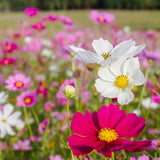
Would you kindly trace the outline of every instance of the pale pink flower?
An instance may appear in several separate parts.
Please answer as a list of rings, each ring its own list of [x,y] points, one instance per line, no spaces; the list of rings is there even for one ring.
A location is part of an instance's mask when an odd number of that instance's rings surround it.
[[[30,145],[30,141],[28,140],[23,140],[25,141],[19,140],[18,139],[17,143],[13,144],[13,146],[14,150],[21,151],[25,151],[32,150],[32,147]]]

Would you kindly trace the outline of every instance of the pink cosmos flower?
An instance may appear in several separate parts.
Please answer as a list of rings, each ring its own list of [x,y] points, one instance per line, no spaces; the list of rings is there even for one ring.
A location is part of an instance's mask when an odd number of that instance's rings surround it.
[[[73,25],[73,24],[72,20],[68,17],[60,16],[59,19],[59,21],[63,22],[65,24],[69,25]]]
[[[46,118],[44,121],[40,123],[38,128],[38,132],[41,133],[45,132],[46,129],[49,122]]]
[[[5,66],[10,65],[16,62],[16,59],[14,58],[10,58],[4,57],[4,58],[0,60],[0,66]]]
[[[29,138],[30,141],[35,142],[41,142],[42,141],[42,137],[37,136],[33,136]]]
[[[24,12],[26,16],[27,15],[29,17],[31,17],[38,16],[38,12],[39,12],[38,8],[31,7],[29,8],[25,8]]]
[[[18,139],[17,143],[13,144],[13,146],[14,150],[21,151],[25,151],[32,150],[32,147],[30,145],[30,141],[28,140],[23,140],[25,141],[19,140]]]
[[[27,91],[25,91],[21,93],[22,94],[18,96],[17,99],[17,106],[20,107],[29,107],[34,106],[37,100],[37,93],[36,95],[35,91],[31,90]]]
[[[8,78],[8,79],[5,80],[6,86],[5,88],[12,91],[20,91],[29,87],[30,87],[31,83],[31,81],[30,77],[26,77],[23,73],[18,73],[14,75],[10,75]]]
[[[45,103],[44,108],[46,111],[53,111],[55,108],[55,102],[51,100],[49,100]]]
[[[91,11],[91,12],[89,16],[90,19],[94,22],[98,24],[109,24],[115,21],[115,17],[114,14],[110,13],[104,12],[101,13],[96,10],[95,10]]]
[[[31,25],[32,29],[39,30],[40,31],[46,29],[46,26],[41,22]]]
[[[2,52],[5,53],[11,53],[18,48],[17,44],[12,42],[7,41],[6,40],[4,44],[1,44]]]
[[[51,154],[49,157],[49,160],[65,160],[59,155],[55,155],[54,158]]]
[[[68,138],[69,146],[70,146],[72,150],[74,155],[84,155],[89,153],[94,150],[94,149],[103,154],[107,157],[111,157],[111,152],[118,151],[122,149],[124,149],[131,152],[136,152],[141,151],[147,148],[151,145],[151,142],[146,140],[138,141],[131,141],[126,139],[128,138],[137,137],[143,130],[145,126],[145,122],[144,118],[140,117],[137,117],[137,115],[133,113],[131,113],[127,115],[126,114],[124,110],[120,110],[118,105],[110,104],[108,107],[104,106],[101,107],[99,111],[92,114],[87,111],[86,110],[85,115],[79,112],[75,114],[71,123],[71,128],[74,134],[69,137]]]

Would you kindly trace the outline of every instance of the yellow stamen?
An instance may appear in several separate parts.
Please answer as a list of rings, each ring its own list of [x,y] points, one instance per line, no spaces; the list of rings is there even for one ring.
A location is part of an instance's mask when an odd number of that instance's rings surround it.
[[[108,53],[104,53],[101,55],[105,58],[103,59],[108,59],[111,55]]]
[[[102,18],[101,16],[99,19],[100,22],[103,22],[104,20],[103,16]]]
[[[115,81],[115,87],[116,85],[119,89],[120,88],[124,89],[126,86],[127,88],[127,86],[129,82],[129,80],[127,76],[123,75],[119,76],[118,76]]]
[[[31,98],[27,98],[23,101],[27,104],[31,103]]]
[[[20,88],[21,86],[22,88],[23,83],[21,82],[16,82],[16,87]]]
[[[4,62],[5,65],[8,65],[9,63],[8,59],[7,61],[6,59]]]
[[[98,138],[103,141],[105,141],[109,143],[116,140],[118,137],[118,136],[117,132],[113,129],[109,129],[103,128],[105,129],[101,129],[98,134]]]
[[[2,119],[2,123],[6,123],[8,121],[6,119]]]
[[[134,86],[131,90],[131,91],[135,91],[137,88],[137,86]]]

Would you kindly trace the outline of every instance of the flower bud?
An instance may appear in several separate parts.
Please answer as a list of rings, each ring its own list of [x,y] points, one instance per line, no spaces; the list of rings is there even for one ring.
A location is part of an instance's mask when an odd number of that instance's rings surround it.
[[[65,89],[64,90],[64,95],[68,98],[72,98],[75,94],[75,87],[74,87],[70,85],[66,85]]]
[[[75,56],[75,53],[74,52],[70,52],[70,56],[73,57]]]

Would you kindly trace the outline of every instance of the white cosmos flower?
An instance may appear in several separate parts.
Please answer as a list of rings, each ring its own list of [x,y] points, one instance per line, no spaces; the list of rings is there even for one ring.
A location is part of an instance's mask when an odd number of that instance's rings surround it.
[[[143,98],[142,102],[141,102],[143,107],[147,109],[151,108],[152,109],[157,109],[159,106],[159,104],[152,101],[153,100],[149,97],[144,99]]]
[[[131,90],[134,86],[138,86],[142,85],[145,81],[143,73],[139,70],[140,66],[139,63],[138,58],[131,58],[127,60],[121,59],[120,59],[110,65],[105,66],[101,66],[98,72],[98,74],[100,78],[96,79],[95,88],[96,86],[97,91],[99,91],[100,92],[102,96],[110,98],[118,98],[118,102],[123,105],[126,104],[127,104],[133,100],[134,99],[134,95]]]
[[[131,40],[132,39],[124,41],[123,41],[114,47],[113,46],[108,40],[103,40],[105,39],[101,38],[97,40],[95,40],[92,42],[92,46],[94,49],[96,53],[96,54],[90,51],[82,49],[83,48],[76,47],[72,45],[70,47],[73,51],[75,54],[75,58],[79,60],[80,61],[87,63],[103,65],[109,64],[121,58],[127,58],[125,59],[132,57],[136,55],[144,49],[145,45],[134,46],[136,45],[135,41]]]
[[[7,104],[2,107],[4,107],[2,112],[1,110],[0,113],[0,138],[4,138],[6,134],[8,134],[12,136],[16,134],[15,133],[12,128],[13,127],[17,126],[17,124],[19,121],[19,117],[21,116],[21,112],[17,111],[13,113],[14,108],[12,104]]]
[[[6,101],[8,97],[8,96],[5,92],[1,91],[3,92],[0,92],[0,104],[4,104]]]

